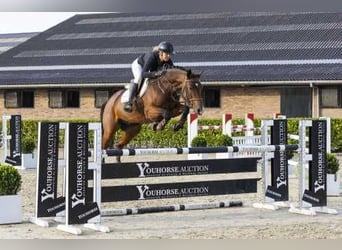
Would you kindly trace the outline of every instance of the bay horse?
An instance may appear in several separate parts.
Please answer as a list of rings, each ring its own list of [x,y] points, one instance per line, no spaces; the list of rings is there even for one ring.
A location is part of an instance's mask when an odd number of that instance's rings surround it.
[[[180,67],[173,67],[162,71],[160,76],[154,79],[150,79],[146,91],[142,97],[135,99],[132,112],[125,112],[124,105],[121,101],[121,97],[125,90],[123,89],[116,92],[101,106],[102,140],[102,149],[107,149],[115,133],[120,129],[123,131],[121,136],[114,146],[117,148],[122,149],[139,133],[143,124],[150,124],[153,130],[158,131],[163,130],[168,122],[172,117],[181,116],[177,123],[174,125],[173,130],[176,131],[183,127],[189,113],[190,108],[193,108],[194,112],[201,116],[203,111],[202,90],[202,86],[199,79],[202,73],[195,74],[190,71]],[[118,156],[116,161],[120,162],[120,157]]]

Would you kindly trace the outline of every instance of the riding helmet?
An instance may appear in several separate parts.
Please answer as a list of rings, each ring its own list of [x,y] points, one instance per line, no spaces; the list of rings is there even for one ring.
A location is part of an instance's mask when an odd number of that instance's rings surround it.
[[[162,42],[158,45],[158,49],[161,51],[171,54],[175,54],[174,53],[173,45],[170,42],[164,41]]]

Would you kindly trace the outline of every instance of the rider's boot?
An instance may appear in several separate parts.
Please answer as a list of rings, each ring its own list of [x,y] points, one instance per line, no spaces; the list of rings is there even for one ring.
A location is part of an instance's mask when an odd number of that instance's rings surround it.
[[[128,101],[124,106],[124,110],[127,112],[132,112],[132,108],[133,100],[136,94],[137,87],[137,83],[132,82],[129,87],[128,91],[128,95],[129,95]]]

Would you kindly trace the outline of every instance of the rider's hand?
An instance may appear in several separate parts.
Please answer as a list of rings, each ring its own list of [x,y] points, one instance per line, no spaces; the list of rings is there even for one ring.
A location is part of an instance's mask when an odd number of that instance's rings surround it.
[[[154,72],[153,76],[154,74],[154,77],[158,77],[162,75],[164,73],[161,71],[158,71]]]

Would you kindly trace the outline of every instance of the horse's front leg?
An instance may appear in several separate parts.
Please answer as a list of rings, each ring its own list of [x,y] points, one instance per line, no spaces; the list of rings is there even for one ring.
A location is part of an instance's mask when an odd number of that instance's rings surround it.
[[[165,109],[159,108],[150,108],[146,113],[145,115],[147,119],[152,121],[154,122],[158,122],[156,126],[153,126],[153,130],[158,131],[159,131],[163,130],[168,122],[171,118],[172,117],[172,113],[169,111]]]
[[[184,105],[180,105],[179,109],[176,109],[173,115],[174,116],[179,116],[177,115],[181,114],[181,116],[178,122],[174,125],[173,130],[176,131],[177,131],[183,127],[187,119],[187,117],[190,111],[189,107]]]

